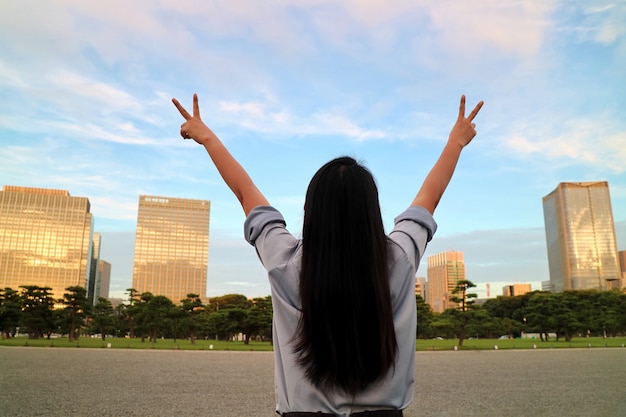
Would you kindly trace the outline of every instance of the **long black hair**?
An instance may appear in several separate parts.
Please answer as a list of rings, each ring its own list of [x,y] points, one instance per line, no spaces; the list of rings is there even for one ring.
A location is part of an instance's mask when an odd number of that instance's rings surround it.
[[[388,272],[388,246],[381,215],[376,184],[370,172],[351,157],[340,157],[329,162],[319,169],[310,182],[306,196],[302,240],[302,266],[299,285],[302,310],[294,345],[300,366],[304,367],[306,376],[314,385],[327,389],[337,389],[355,395],[386,374],[394,364],[397,351],[397,345],[393,321]]]

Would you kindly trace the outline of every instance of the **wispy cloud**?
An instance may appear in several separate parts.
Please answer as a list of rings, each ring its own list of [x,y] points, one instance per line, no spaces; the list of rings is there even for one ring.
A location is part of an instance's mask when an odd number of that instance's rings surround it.
[[[562,123],[553,123],[548,130],[540,128],[525,132],[521,129],[504,142],[504,146],[519,156],[538,158],[545,162],[553,160],[558,160],[566,164],[580,164],[599,167],[599,165],[614,173],[619,174],[626,172],[626,167],[623,162],[626,157],[626,129],[621,129],[613,124],[611,119],[606,120],[598,119],[574,119],[570,121],[561,120]],[[561,132],[555,132],[552,128],[562,127]]]

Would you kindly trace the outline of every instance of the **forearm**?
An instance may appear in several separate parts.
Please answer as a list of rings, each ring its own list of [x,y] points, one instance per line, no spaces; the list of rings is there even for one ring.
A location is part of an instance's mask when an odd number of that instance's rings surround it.
[[[224,181],[234,194],[239,201],[243,209],[246,216],[255,207],[261,205],[269,205],[268,201],[258,189],[250,177],[241,165],[236,160],[217,137],[211,132],[211,137],[203,143],[206,150]]]
[[[193,95],[193,115],[190,115],[184,107],[175,98],[171,99],[173,103],[185,120],[181,127],[181,136],[186,139],[192,139],[199,144],[203,145],[223,179],[238,199],[246,215],[255,207],[261,205],[269,205],[269,203],[255,185],[252,180],[242,166],[238,163],[211,129],[205,125],[200,116],[200,113],[197,94]]]
[[[453,175],[463,147],[462,145],[449,141],[444,148],[439,158],[427,176],[411,205],[424,207],[428,211],[433,214]]]
[[[461,95],[458,118],[450,133],[447,143],[437,161],[427,176],[422,186],[413,201],[411,205],[422,206],[432,214],[437,206],[451,179],[454,172],[462,150],[466,145],[470,143],[476,134],[475,125],[472,121],[483,106],[483,101],[479,102],[470,113],[466,119],[465,115],[465,96]]]

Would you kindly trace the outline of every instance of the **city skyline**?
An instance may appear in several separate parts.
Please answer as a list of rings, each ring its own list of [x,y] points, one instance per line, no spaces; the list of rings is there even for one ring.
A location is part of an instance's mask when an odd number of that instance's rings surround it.
[[[0,103],[0,184],[68,190],[72,195],[89,197],[97,231],[102,235],[101,258],[111,263],[110,296],[120,298],[131,284],[138,195],[162,195],[211,201],[211,248],[209,252],[208,296],[238,293],[253,297],[270,294],[266,275],[253,249],[243,240],[243,211],[201,147],[179,137],[182,119],[169,100],[176,96],[186,108],[197,91],[203,118],[247,170],[271,203],[284,213],[289,231],[300,235],[304,194],[312,174],[327,160],[345,153],[363,161],[377,179],[386,230],[391,230],[393,218],[407,207],[438,155],[457,116],[459,95],[466,94],[469,107],[482,99],[486,102],[476,120],[478,134],[462,155],[456,173],[434,216],[439,227],[424,256],[451,250],[464,252],[467,278],[478,285],[477,294],[483,299],[487,282],[495,289],[507,284],[530,282],[536,290],[549,276],[541,199],[560,182],[609,181],[618,250],[626,250],[626,120],[622,117],[626,85],[626,3],[606,1],[526,0],[514,3],[480,0],[471,3],[430,1],[369,2],[317,0],[252,3],[236,0],[221,3],[136,0],[131,3],[50,0],[45,7],[34,1],[0,3],[0,94],[7,98]],[[426,275],[423,262],[417,275]]]

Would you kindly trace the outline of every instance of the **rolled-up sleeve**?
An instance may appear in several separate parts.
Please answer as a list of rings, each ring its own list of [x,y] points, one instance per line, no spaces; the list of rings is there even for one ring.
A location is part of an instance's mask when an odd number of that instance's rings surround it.
[[[389,236],[391,240],[397,243],[405,252],[415,271],[416,271],[420,260],[424,253],[427,243],[431,240],[435,233],[437,228],[437,224],[432,216],[425,208],[418,206],[412,206],[395,218],[395,226]]]
[[[244,225],[244,234],[247,241],[255,247],[257,254],[263,265],[268,272],[285,264],[294,256],[299,245],[299,241],[292,236],[286,229],[286,223],[280,212],[274,208],[269,206],[260,206],[255,208],[249,213]]]
[[[247,242],[254,246],[257,239],[266,225],[273,223],[279,223],[286,227],[286,223],[281,213],[273,207],[269,206],[258,206],[250,211],[244,223],[244,235]]]

